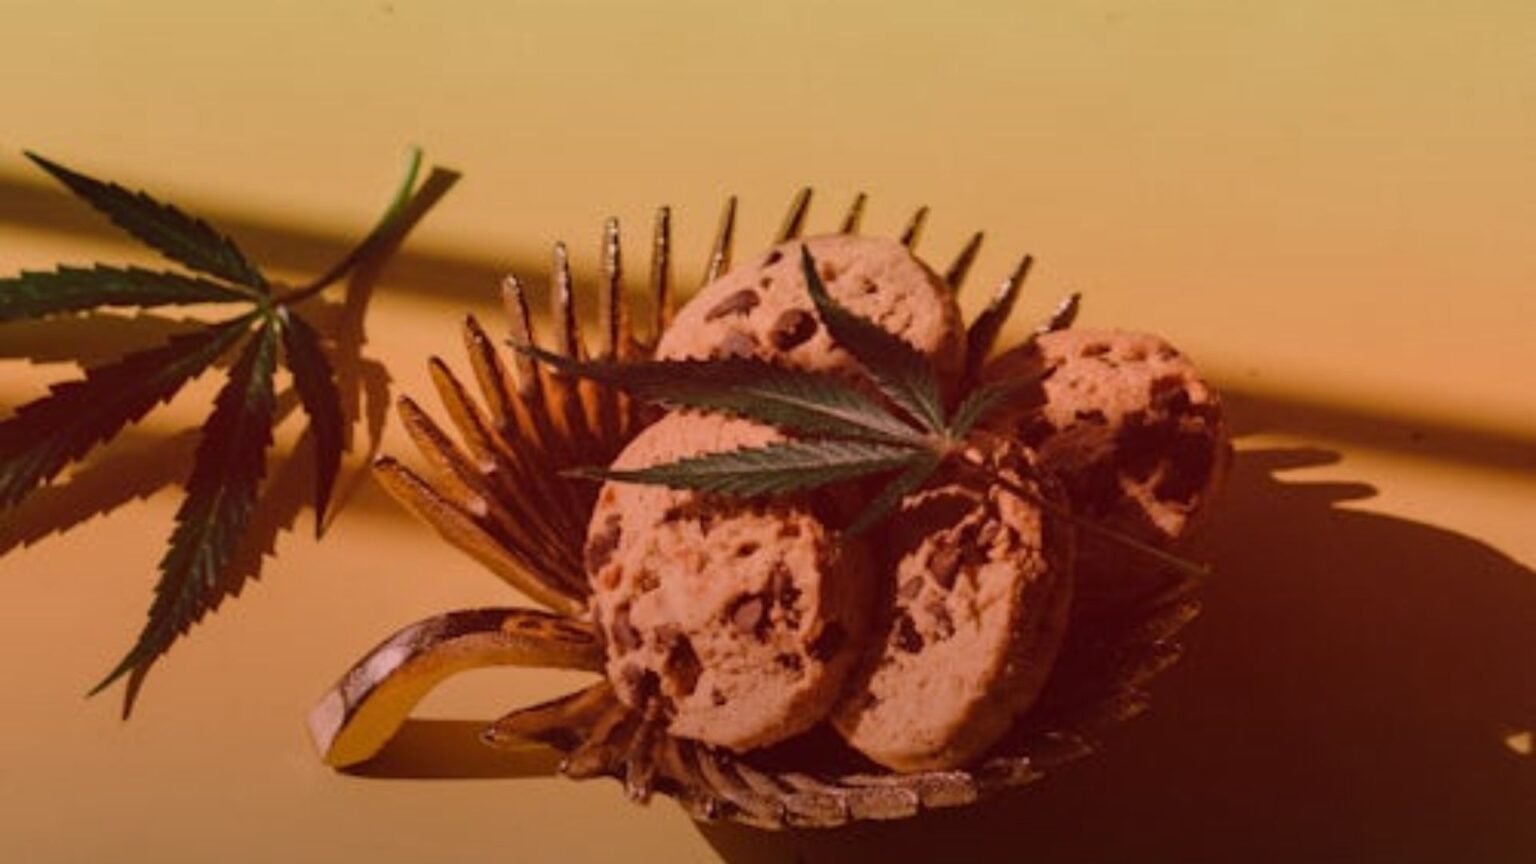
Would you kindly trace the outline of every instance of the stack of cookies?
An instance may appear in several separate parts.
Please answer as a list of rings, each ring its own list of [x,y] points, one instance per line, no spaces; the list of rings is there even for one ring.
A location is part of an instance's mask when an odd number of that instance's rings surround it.
[[[585,547],[593,618],[606,643],[607,675],[621,701],[635,708],[659,704],[669,734],[740,752],[771,746],[828,723],[855,751],[896,772],[959,767],[982,758],[1034,704],[1049,678],[1075,599],[1112,592],[1148,565],[1124,548],[1083,536],[1063,514],[1070,513],[1156,548],[1170,548],[1187,534],[1221,478],[1229,449],[1218,399],[1183,356],[1158,337],[1127,332],[1068,330],[1042,335],[978,368],[977,381],[1036,381],[966,442],[968,459],[1011,481],[1006,489],[969,473],[941,471],[877,528],[856,537],[843,529],[860,509],[860,489],[755,500],[611,481],[599,493]],[[945,387],[958,388],[967,367],[965,330],[953,294],[941,278],[896,241],[836,234],[787,244],[709,284],[678,313],[657,347],[661,360],[751,356],[794,368],[856,376],[857,362],[822,327],[799,266],[799,245],[809,248],[831,298],[907,342],[929,359]],[[636,470],[697,454],[767,444],[783,433],[743,420],[678,410],[659,419],[630,442],[613,467]]]

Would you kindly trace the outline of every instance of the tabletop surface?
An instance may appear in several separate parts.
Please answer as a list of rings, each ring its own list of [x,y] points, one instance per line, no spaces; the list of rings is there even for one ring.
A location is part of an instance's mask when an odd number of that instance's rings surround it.
[[[120,690],[83,698],[139,631],[212,383],[206,379],[0,521],[0,862],[39,862],[1096,860],[1531,860],[1536,854],[1536,535],[1529,516],[1536,501],[1536,243],[1536,14],[1527,3],[1292,2],[1263,10],[1218,2],[872,3],[371,2],[226,4],[0,1],[11,39],[0,61],[7,148],[0,152],[0,276],[62,262],[152,262],[23,160],[22,148],[170,199],[224,227],[266,267],[296,281],[326,268],[383,207],[410,146],[462,175],[369,287],[363,379],[357,446],[343,470],[344,506],[322,541],[282,498],[264,517],[275,541],[258,577],[154,668],[131,721],[119,720]],[[371,424],[382,423],[381,451],[407,456],[387,402],[411,393],[436,410],[425,361],[436,354],[463,370],[457,327],[465,311],[496,321],[498,276],[517,270],[542,292],[552,241],[569,240],[578,280],[596,276],[601,220],[616,215],[630,235],[636,274],[654,206],[674,208],[681,284],[695,285],[723,198],[740,195],[742,253],[765,245],[787,201],[802,184],[816,187],[810,230],[830,230],[857,190],[870,193],[869,231],[896,233],[919,204],[933,209],[918,252],[942,267],[975,229],[988,234],[962,305],[973,313],[1023,250],[1039,259],[1019,317],[1040,319],[1066,291],[1085,292],[1084,324],[1154,329],[1188,350],[1226,394],[1240,449],[1230,485],[1198,548],[1216,567],[1183,662],[1156,685],[1152,711],[1108,736],[1102,753],[1016,794],[960,811],[818,834],[697,826],[668,801],[633,807],[614,783],[561,780],[547,752],[497,758],[474,749],[474,723],[571,687],[579,675],[491,670],[464,675],[430,696],[403,737],[363,771],[342,775],[319,765],[303,730],[309,704],[361,653],[403,624],[451,609],[516,602],[504,586],[395,507],[361,468]],[[96,363],[182,327],[178,312],[0,325],[0,414]],[[277,465],[303,429],[296,414],[278,427]]]

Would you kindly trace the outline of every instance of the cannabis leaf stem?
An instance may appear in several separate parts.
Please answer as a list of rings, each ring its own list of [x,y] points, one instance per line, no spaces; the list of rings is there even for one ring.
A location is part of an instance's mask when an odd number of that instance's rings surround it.
[[[1191,576],[1204,578],[1212,575],[1209,566],[1188,560],[1141,541],[1123,532],[1109,528],[1072,511],[1068,507],[1049,499],[1011,479],[1006,475],[991,468],[981,459],[962,453],[957,462],[974,473],[1059,518],[1067,520],[1077,527],[1101,540],[1111,542],[1152,558]]]

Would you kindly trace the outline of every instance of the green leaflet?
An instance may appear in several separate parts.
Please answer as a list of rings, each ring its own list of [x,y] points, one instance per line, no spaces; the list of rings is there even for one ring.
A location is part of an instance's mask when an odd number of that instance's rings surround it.
[[[913,455],[903,472],[891,480],[848,527],[849,533],[856,535],[862,533],[882,520],[901,503],[906,496],[921,487],[943,462],[944,457],[940,452],[926,451]]]
[[[801,245],[802,268],[809,293],[832,339],[854,357],[881,392],[927,431],[936,434],[944,429],[944,408],[934,370],[926,358],[908,343],[873,322],[848,310],[829,295],[817,271],[816,263],[808,248]]]
[[[578,361],[531,346],[513,345],[559,372],[606,383],[625,390],[643,400],[668,406],[703,409],[758,421],[800,434],[922,444],[921,433],[892,414],[890,410],[854,387],[831,375],[786,368],[757,359],[743,358],[644,362]]]
[[[147,623],[134,646],[106,678],[90,692],[98,693],[129,671],[144,670],[182,634],[218,606],[227,592],[228,568],[254,512],[259,486],[265,471],[266,450],[271,443],[275,398],[273,377],[278,341],[274,319],[268,318],[246,343],[215,403],[214,411],[204,426],[184,500],[177,514],[169,549],[160,563],[161,574]],[[130,688],[123,712],[130,712],[136,688]]]
[[[711,453],[636,470],[579,469],[576,473],[580,476],[752,497],[806,490],[865,475],[899,469],[926,455],[922,451],[903,446],[865,441],[814,440],[777,442],[759,447]]]
[[[608,383],[651,403],[717,412],[773,425],[800,438],[759,447],[704,454],[638,470],[582,469],[572,473],[590,478],[652,484],[748,497],[801,491],[874,474],[902,471],[855,524],[861,530],[876,522],[934,471],[947,454],[944,415],[935,375],[925,358],[905,342],[836,303],[825,292],[808,251],[803,251],[807,282],[830,333],[859,361],[864,373],[890,400],[883,403],[841,377],[783,367],[753,358],[626,363],[578,361],[527,345],[513,346],[562,373]]]
[[[188,215],[170,205],[159,203],[143,192],[132,192],[114,183],[106,183],[71,170],[29,151],[28,157],[74,193],[108,216],[118,226],[168,257],[194,270],[216,276],[264,293],[268,290],[268,282],[256,267],[249,262],[230,239],[218,233],[204,221]]]
[[[1095,524],[965,454],[960,444],[988,415],[1039,386],[1039,376],[1000,381],[972,390],[949,415],[941,401],[936,376],[927,360],[912,347],[874,323],[841,306],[828,295],[810,252],[802,245],[802,264],[808,289],[832,338],[859,361],[864,373],[890,401],[890,406],[877,404],[852,385],[832,376],[797,372],[756,360],[734,359],[637,363],[584,363],[517,343],[514,347],[566,374],[602,381],[659,404],[705,409],[772,424],[808,437],[758,447],[703,454],[634,470],[588,467],[567,472],[575,476],[750,497],[802,491],[871,475],[899,471],[847,529],[859,533],[877,524],[950,459],[1093,534],[1190,573],[1205,574],[1205,569],[1118,531]],[[1015,301],[1030,260],[1026,257],[967,335],[976,365],[989,351]],[[1041,332],[1068,327],[1076,315],[1079,297],[1073,294],[1058,309]],[[923,428],[912,428],[896,412],[902,412]],[[968,383],[976,371],[974,364],[965,375]]]
[[[149,307],[178,304],[218,303],[251,300],[249,293],[214,282],[173,272],[153,271],[137,267],[115,267],[97,264],[90,269],[62,266],[51,272],[25,271],[14,277],[0,279],[0,322],[35,318],[108,306],[125,307]]]
[[[979,424],[995,411],[1036,390],[1042,380],[1040,374],[992,382],[973,389],[955,410],[949,423],[949,435],[956,440],[965,438]]]
[[[291,314],[286,308],[279,312],[286,360],[313,432],[316,459],[315,528],[317,537],[321,532],[327,507],[339,469],[343,446],[344,420],[331,366],[322,349],[319,334],[299,316]]]
[[[422,153],[413,150],[406,177],[382,218],[364,240],[320,279],[276,298],[258,268],[225,236],[206,223],[144,194],[81,174],[35,154],[27,154],[41,168],[143,243],[201,275],[156,271],[130,266],[59,267],[51,272],[24,272],[0,280],[0,323],[104,308],[240,302],[244,313],[87,370],[82,379],[54,385],[49,395],[22,406],[0,424],[0,511],[14,504],[176,393],[235,346],[259,322],[255,335],[247,341],[205,425],[185,503],[179,513],[149,621],[135,646],[97,691],[129,672],[128,705],[152,662],[182,633],[240,585],[232,556],[245,540],[270,441],[279,340],[301,404],[308,417],[315,448],[316,532],[320,531],[333,491],[344,445],[345,423],[334,374],[317,333],[293,307],[368,261],[381,261],[457,179],[455,172],[434,170],[421,189],[416,188]]]
[[[84,378],[54,385],[49,395],[19,407],[13,416],[0,424],[0,507],[12,505],[38,485],[56,476],[60,470],[144,415],[158,403],[169,400],[184,384],[200,375],[246,331],[259,312],[254,311],[195,332],[171,337],[164,345],[127,355],[118,361],[89,369]]]

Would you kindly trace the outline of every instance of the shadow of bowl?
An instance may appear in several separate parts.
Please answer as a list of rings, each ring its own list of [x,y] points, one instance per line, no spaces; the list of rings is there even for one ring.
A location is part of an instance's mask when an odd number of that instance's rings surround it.
[[[1189,632],[1187,658],[1158,683],[1151,712],[1108,737],[1105,751],[1027,789],[966,809],[933,813],[901,823],[866,823],[835,831],[772,834],[728,825],[700,826],[713,848],[731,862],[1116,860],[1188,862],[1333,860],[1408,861],[1529,861],[1536,855],[1536,762],[1506,744],[1506,737],[1536,720],[1536,573],[1476,539],[1410,520],[1341,508],[1340,503],[1375,495],[1363,484],[1285,482],[1278,473],[1338,459],[1320,450],[1247,450],[1238,455],[1230,485],[1203,543],[1218,572],[1205,594],[1207,613]]]

